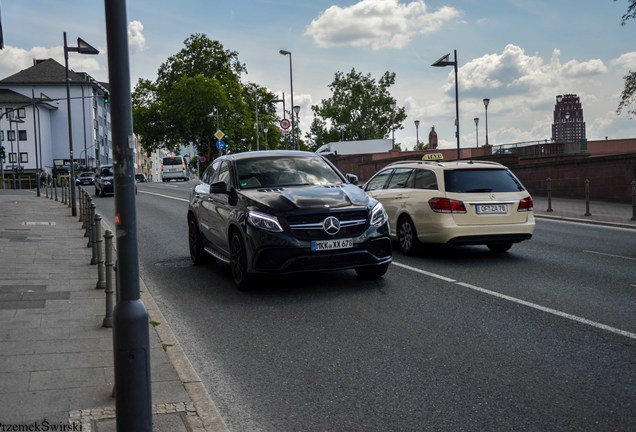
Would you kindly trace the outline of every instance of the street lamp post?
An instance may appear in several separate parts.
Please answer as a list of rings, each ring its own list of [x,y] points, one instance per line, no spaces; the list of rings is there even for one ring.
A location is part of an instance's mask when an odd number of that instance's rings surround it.
[[[455,94],[456,116],[455,120],[456,130],[457,154],[457,159],[460,159],[460,146],[459,123],[459,114],[458,91],[458,71],[457,50],[454,50],[454,61],[449,61],[450,53],[444,56],[431,65],[434,67],[454,66],[455,82]]]
[[[419,120],[415,120],[414,123],[416,127],[416,150],[419,149],[419,126],[420,122]]]
[[[293,86],[292,63],[292,52],[284,50],[279,50],[280,55],[289,55],[290,75],[290,90],[291,106],[294,107],[293,94]],[[294,130],[295,130],[295,124],[294,117],[295,116],[291,115],[291,121],[292,139],[292,143],[294,147],[296,146]]]
[[[293,139],[295,143],[295,149],[298,150],[299,148],[299,139],[298,132],[299,116],[300,106],[298,105],[293,105],[292,124],[292,133]],[[297,118],[295,122],[293,121],[294,117]],[[294,129],[294,125],[295,123],[296,127]]]
[[[479,147],[478,140],[478,128],[479,118],[475,117],[474,120],[476,128],[476,145],[477,149]]]
[[[98,55],[99,51],[78,37],[77,42],[77,47],[69,47],[67,44],[67,39],[66,32],[63,33],[64,45],[65,73],[66,87],[68,124],[69,142],[70,164],[70,181],[73,181],[75,173],[74,172],[73,147],[72,134],[72,128],[70,94],[68,55],[69,52],[76,52],[80,54]],[[72,216],[77,216],[77,212],[75,192],[75,188],[71,187],[71,202]]]
[[[394,137],[395,128],[394,126],[397,103],[394,101],[391,102],[392,118],[391,128],[392,134],[392,150],[395,150],[395,135]]]
[[[489,146],[488,131],[488,121],[487,110],[490,100],[489,98],[484,98],[483,101],[485,108],[485,122],[486,142],[485,146]]]

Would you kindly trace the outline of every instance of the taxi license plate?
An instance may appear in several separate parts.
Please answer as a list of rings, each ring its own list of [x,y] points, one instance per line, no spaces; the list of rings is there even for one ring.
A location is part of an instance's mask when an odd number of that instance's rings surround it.
[[[350,238],[346,239],[329,240],[317,241],[311,241],[311,247],[312,251],[316,251],[331,250],[351,248],[353,247],[353,240]]]
[[[508,209],[506,204],[482,204],[476,206],[476,214],[506,214]]]

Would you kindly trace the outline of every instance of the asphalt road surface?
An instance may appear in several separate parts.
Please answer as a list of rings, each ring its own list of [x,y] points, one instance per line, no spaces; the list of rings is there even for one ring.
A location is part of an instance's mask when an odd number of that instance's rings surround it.
[[[259,286],[248,292],[239,292],[232,284],[229,268],[223,265],[191,266],[188,255],[186,214],[189,191],[195,182],[177,183],[139,183],[137,215],[141,275],[232,431],[597,431],[628,431],[636,429],[636,231],[539,219],[534,239],[514,246],[507,254],[493,255],[485,247],[431,248],[412,258],[395,254],[393,264],[381,282],[360,281],[353,271],[258,279]],[[113,197],[95,199],[99,211],[112,225]]]

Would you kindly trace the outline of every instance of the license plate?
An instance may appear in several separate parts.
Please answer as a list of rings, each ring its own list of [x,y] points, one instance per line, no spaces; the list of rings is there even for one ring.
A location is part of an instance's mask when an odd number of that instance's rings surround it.
[[[353,240],[350,238],[346,239],[329,240],[317,241],[311,241],[311,247],[312,251],[316,251],[331,250],[351,248],[353,247]]]
[[[476,206],[476,214],[506,214],[508,209],[506,204],[482,204]]]

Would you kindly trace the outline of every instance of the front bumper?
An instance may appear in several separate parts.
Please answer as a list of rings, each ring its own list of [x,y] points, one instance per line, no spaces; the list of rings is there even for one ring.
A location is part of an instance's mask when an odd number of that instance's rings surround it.
[[[361,235],[353,238],[354,248],[319,251],[312,251],[310,241],[300,240],[287,233],[274,233],[256,229],[248,225],[246,242],[248,253],[252,258],[248,263],[250,272],[259,273],[272,273],[281,274],[314,271],[330,271],[351,269],[376,265],[383,265],[392,262],[392,244],[387,223],[381,228],[370,227]]]

